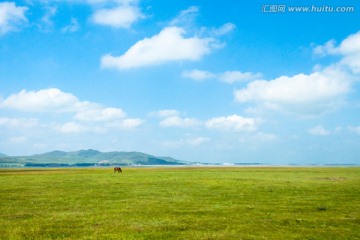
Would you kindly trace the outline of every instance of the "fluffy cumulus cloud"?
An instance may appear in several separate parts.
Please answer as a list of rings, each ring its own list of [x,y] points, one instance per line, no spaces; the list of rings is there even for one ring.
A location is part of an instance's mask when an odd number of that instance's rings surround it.
[[[340,65],[349,67],[351,71],[355,74],[360,74],[360,32],[355,33],[349,36],[345,39],[336,47],[336,40],[331,40],[323,45],[318,46],[314,48],[314,53],[318,55],[324,56],[331,55],[340,55],[344,58],[339,62]]]
[[[170,116],[161,121],[159,125],[163,127],[194,127],[199,125],[201,123],[195,118],[184,118],[177,116]]]
[[[138,127],[144,123],[144,121],[140,119],[134,118],[128,118],[124,119],[119,119],[111,121],[105,121],[100,123],[98,122],[92,122],[72,121],[55,125],[54,128],[56,131],[65,134],[91,133],[102,134],[108,133],[111,131],[118,131],[116,130],[122,131],[127,130],[134,129]]]
[[[336,53],[335,48],[336,41],[334,40],[330,40],[323,45],[316,46],[313,50],[314,54],[322,56],[325,56],[329,54],[334,54]]]
[[[212,129],[224,131],[250,132],[254,131],[257,129],[259,122],[257,119],[253,118],[248,118],[237,115],[229,115],[231,116],[213,118],[206,121],[205,125],[208,129]]]
[[[226,72],[219,74],[219,79],[227,83],[244,82],[255,80],[256,80],[262,77],[263,76],[259,73],[246,72],[236,71],[226,71]]]
[[[122,130],[133,129],[137,127],[138,127],[144,123],[145,122],[141,119],[137,118],[128,118],[124,119],[115,121],[108,122],[105,126],[112,129]]]
[[[0,2],[0,35],[2,35],[8,32],[16,30],[19,26],[25,23],[28,21],[25,15],[25,14],[28,9],[27,7],[17,6],[16,6],[15,2]]]
[[[312,135],[321,136],[326,136],[330,135],[330,131],[326,130],[322,125],[318,125],[312,128],[308,129],[308,133]]]
[[[243,89],[234,91],[235,100],[240,103],[250,102],[261,103],[274,109],[304,114],[315,114],[320,113],[339,104],[339,101],[351,90],[349,76],[347,73],[333,66],[331,66],[321,71],[310,74],[299,74],[292,76],[282,76],[269,81],[261,80],[251,82]]]
[[[207,71],[197,70],[199,69],[195,69],[193,70],[187,71],[183,71],[182,75],[183,77],[192,79],[198,81],[200,81],[208,79],[215,78],[216,76],[216,74]]]
[[[6,98],[0,102],[0,108],[7,109],[16,110],[24,112],[37,113],[54,113],[59,114],[68,113],[73,114],[73,120],[64,124],[57,124],[56,129],[64,133],[84,132],[89,131],[103,132],[106,130],[95,130],[98,129],[103,129],[103,127],[121,129],[130,129],[139,126],[144,122],[140,119],[132,118],[126,118],[126,114],[121,108],[106,107],[96,103],[85,101],[80,101],[77,97],[70,93],[66,93],[56,88],[50,88],[37,91],[31,91],[23,90]],[[11,121],[2,119],[3,124],[11,125]],[[13,126],[16,123],[12,123]]]
[[[123,111],[122,109],[109,107],[104,107],[93,104],[94,106],[91,107],[86,109],[80,110],[76,113],[75,118],[79,120],[88,121],[107,121],[111,120],[124,118],[126,115]]]
[[[71,4],[75,4],[73,3],[90,5],[93,11],[90,17],[90,21],[95,24],[116,28],[123,28],[128,29],[137,21],[144,18],[144,16],[141,11],[138,5],[139,0],[68,0],[64,2]],[[44,27],[48,27],[53,25],[51,19],[55,14],[57,9],[54,6],[57,1],[41,1],[39,2],[44,5],[47,11],[41,20]],[[80,27],[78,20],[74,18],[71,18],[71,22],[69,25],[62,28],[62,32],[73,32],[77,31]],[[47,5],[50,2],[54,5],[51,6]]]
[[[186,118],[179,116],[182,114],[176,110],[159,110],[157,114],[158,117],[162,118],[162,119],[159,124],[162,127],[180,127],[184,128],[200,126],[201,125],[201,121],[200,121],[195,118],[190,118],[184,117]]]
[[[75,122],[67,122],[63,124],[60,124],[56,126],[55,127],[56,130],[62,133],[80,133],[89,131],[89,129],[88,128],[84,126],[79,123]]]
[[[80,102],[77,97],[69,93],[65,93],[58,89],[53,88],[36,91],[31,91],[23,90],[18,93],[12,95],[0,102],[0,108],[16,109],[17,110],[31,112],[68,112],[75,111],[88,103],[84,102]]]
[[[212,44],[215,40],[211,38],[200,38],[195,36],[187,38],[184,36],[186,32],[183,28],[175,27],[167,27],[158,34],[150,38],[146,38],[136,43],[122,55],[118,57],[113,56],[109,53],[101,58],[101,64],[102,68],[112,68],[123,69],[141,67],[145,66],[162,64],[167,62],[184,60],[193,61],[200,60],[205,55],[210,53],[213,47]]]
[[[225,82],[231,84],[238,82],[246,82],[256,80],[261,78],[263,74],[259,73],[246,72],[236,71],[227,71],[220,73],[215,73],[207,71],[195,69],[193,70],[187,71],[183,71],[182,76],[183,77],[192,79],[197,81],[201,81],[209,79],[213,79],[216,78],[223,82]]]
[[[38,119],[34,118],[8,118],[4,117],[6,118],[0,118],[0,127],[6,127],[10,129],[17,129],[28,128],[32,128],[38,126],[39,122]]]
[[[324,68],[318,67],[314,68],[314,72],[307,74],[302,73],[291,76],[283,76],[270,80],[258,80],[250,82],[245,88],[234,91],[235,100],[240,103],[255,103],[260,105],[269,109],[290,112],[302,115],[316,115],[335,109],[341,105],[352,90],[353,83],[359,80],[360,66],[360,32],[348,36],[337,46],[335,41],[331,40],[323,45],[314,48],[314,53],[321,56],[334,55],[338,55],[342,57],[339,61]]]
[[[141,13],[141,12],[137,6],[131,5],[125,4],[127,5],[121,5],[113,8],[105,9],[100,9],[95,12],[92,16],[92,21],[97,24],[104,25],[116,28],[130,28],[132,24],[138,20],[139,19],[144,17]]]
[[[167,109],[163,110],[160,110],[157,112],[152,115],[154,115],[159,116],[157,117],[164,118],[173,116],[177,116],[180,115],[180,112],[176,110],[172,109]]]

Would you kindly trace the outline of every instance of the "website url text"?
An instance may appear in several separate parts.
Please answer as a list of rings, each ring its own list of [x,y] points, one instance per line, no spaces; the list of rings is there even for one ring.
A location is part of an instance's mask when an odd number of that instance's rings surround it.
[[[294,13],[343,13],[350,13],[355,12],[355,7],[353,6],[329,6],[325,5],[319,6],[314,5],[308,6],[290,6],[278,4],[269,4],[267,5],[262,5],[261,12],[266,13],[283,13],[287,12]]]

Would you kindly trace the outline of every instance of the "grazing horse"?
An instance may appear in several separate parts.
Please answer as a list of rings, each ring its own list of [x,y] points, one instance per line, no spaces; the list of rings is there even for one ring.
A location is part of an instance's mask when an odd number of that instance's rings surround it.
[[[121,172],[122,174],[122,169],[119,167],[114,167],[114,173],[118,172],[119,174]]]

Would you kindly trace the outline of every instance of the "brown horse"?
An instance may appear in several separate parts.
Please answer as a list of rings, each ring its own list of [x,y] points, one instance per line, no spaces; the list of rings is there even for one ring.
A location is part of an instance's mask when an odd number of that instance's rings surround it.
[[[114,167],[114,173],[118,172],[119,174],[121,172],[122,174],[122,169],[119,167]]]

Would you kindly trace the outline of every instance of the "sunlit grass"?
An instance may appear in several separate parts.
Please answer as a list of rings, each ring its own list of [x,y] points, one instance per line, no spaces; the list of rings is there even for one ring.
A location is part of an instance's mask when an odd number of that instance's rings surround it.
[[[184,167],[182,168],[126,168],[122,174],[114,174],[112,169],[38,169],[0,170],[0,239],[360,239],[360,168],[222,168],[196,168]]]

